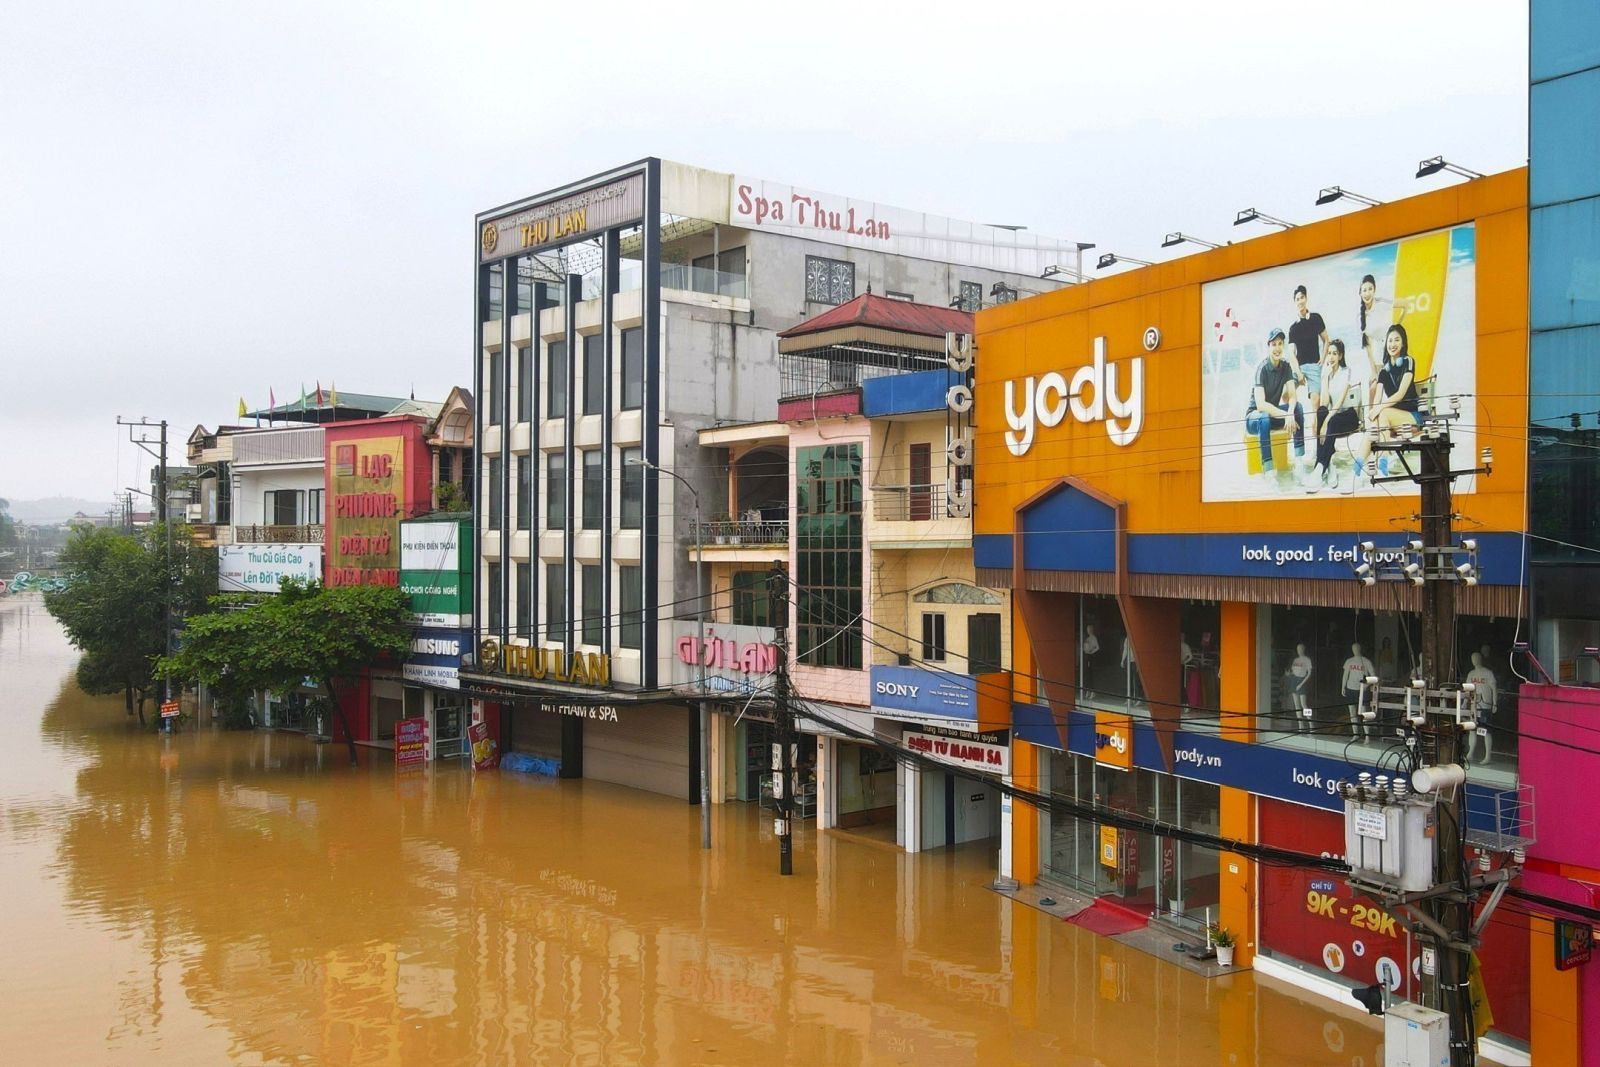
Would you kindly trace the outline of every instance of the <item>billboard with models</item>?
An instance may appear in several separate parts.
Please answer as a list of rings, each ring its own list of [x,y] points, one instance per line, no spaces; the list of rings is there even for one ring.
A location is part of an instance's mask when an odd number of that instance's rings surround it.
[[[1456,406],[1469,413],[1477,390],[1475,298],[1476,230],[1466,224],[1203,284],[1201,305],[1202,492],[1204,501],[1287,500],[1322,494],[1395,495],[1416,492],[1411,484],[1381,482],[1393,455],[1372,449],[1372,443],[1415,430],[1428,409],[1430,395],[1436,412]],[[1474,427],[1465,419],[1452,432],[1459,455],[1474,455]],[[1456,492],[1472,492],[1472,478],[1458,480]]]

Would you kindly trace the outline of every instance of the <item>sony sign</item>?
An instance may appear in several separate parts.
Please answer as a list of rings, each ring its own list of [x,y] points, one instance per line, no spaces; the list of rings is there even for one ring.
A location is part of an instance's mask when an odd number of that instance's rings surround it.
[[[1126,446],[1136,440],[1142,428],[1144,418],[1142,357],[1127,359],[1128,385],[1126,395],[1119,395],[1116,364],[1107,364],[1105,337],[1096,337],[1092,362],[1073,371],[1070,381],[1057,371],[1051,371],[1036,379],[1030,375],[1021,384],[1020,408],[1016,381],[1006,381],[1004,393],[1005,411],[1010,428],[1004,437],[1013,456],[1022,456],[1031,448],[1038,424],[1054,428],[1070,413],[1078,423],[1105,422],[1108,436],[1116,446]]]

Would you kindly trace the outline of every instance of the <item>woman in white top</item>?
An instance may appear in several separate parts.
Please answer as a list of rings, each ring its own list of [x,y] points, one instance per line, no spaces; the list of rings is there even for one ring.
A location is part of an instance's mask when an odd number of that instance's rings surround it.
[[[1358,410],[1359,392],[1347,363],[1344,342],[1340,339],[1331,339],[1327,345],[1320,403],[1325,412],[1318,420],[1321,428],[1317,439],[1316,476],[1307,487],[1307,492],[1313,493],[1336,483],[1330,467],[1337,442],[1344,437],[1359,474],[1368,452],[1368,439],[1363,431]]]

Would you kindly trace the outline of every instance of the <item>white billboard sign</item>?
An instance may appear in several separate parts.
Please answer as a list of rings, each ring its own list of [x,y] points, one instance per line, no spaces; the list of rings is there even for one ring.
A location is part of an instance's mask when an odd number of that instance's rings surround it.
[[[218,546],[219,592],[277,593],[282,579],[289,577],[319,581],[322,576],[322,544],[242,544]]]
[[[734,175],[731,180],[729,212],[731,224],[784,233],[790,236],[914,257],[1038,277],[1047,266],[1074,262],[1079,253],[1078,243],[1021,230],[963,221],[851,197],[813,191],[763,179]]]

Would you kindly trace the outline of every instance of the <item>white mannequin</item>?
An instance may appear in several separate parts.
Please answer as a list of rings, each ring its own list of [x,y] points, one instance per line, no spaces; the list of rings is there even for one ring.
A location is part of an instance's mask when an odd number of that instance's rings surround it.
[[[1085,657],[1091,657],[1099,652],[1099,646],[1095,624],[1086,624],[1085,633],[1082,644],[1082,652]]]
[[[1487,764],[1492,756],[1492,734],[1490,730],[1490,721],[1497,707],[1498,697],[1497,680],[1494,672],[1486,666],[1484,653],[1474,651],[1471,655],[1472,668],[1463,680],[1476,686],[1474,697],[1477,727],[1473,732],[1469,747],[1468,759],[1473,759],[1473,752],[1477,747],[1477,739],[1482,738],[1484,751],[1481,763]]]
[[[1314,663],[1306,653],[1305,644],[1296,644],[1296,656],[1290,665],[1289,672],[1291,682],[1290,697],[1300,732],[1309,732],[1312,728],[1312,710],[1307,703],[1310,690],[1309,683],[1314,670]]]
[[[1373,729],[1370,724],[1364,724],[1360,718],[1360,694],[1366,678],[1376,672],[1372,661],[1364,655],[1361,643],[1351,643],[1351,656],[1343,663],[1341,687],[1346,701],[1353,737],[1372,737]]]

